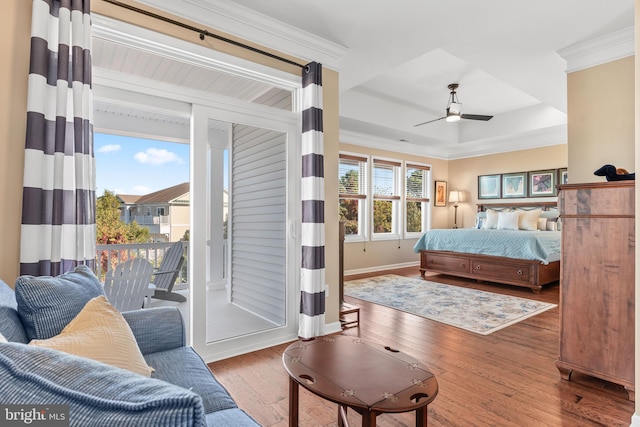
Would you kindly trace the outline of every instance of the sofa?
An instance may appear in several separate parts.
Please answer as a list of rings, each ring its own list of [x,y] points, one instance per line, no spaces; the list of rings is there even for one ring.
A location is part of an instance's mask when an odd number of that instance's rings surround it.
[[[42,277],[22,276],[16,280],[15,291],[0,279],[0,405],[27,405],[26,411],[30,410],[29,405],[64,405],[56,408],[67,408],[68,426],[258,426],[256,422],[236,405],[235,401],[215,378],[199,355],[186,343],[183,319],[177,308],[168,307],[144,309],[121,313],[110,311],[99,281],[88,268],[81,266],[58,277]],[[83,314],[90,321],[100,316],[84,312],[90,305],[107,310],[106,325],[98,326],[97,331],[116,329],[112,325],[123,318],[125,336],[132,333],[132,337],[125,345],[134,346],[133,351],[142,356],[136,365],[143,370],[142,374],[131,370],[133,356],[123,356],[122,346],[112,353],[107,347],[121,338],[105,338],[100,341],[76,334],[73,343],[98,358],[113,353],[126,367],[118,367],[93,358],[63,351],[51,346],[67,338]]]

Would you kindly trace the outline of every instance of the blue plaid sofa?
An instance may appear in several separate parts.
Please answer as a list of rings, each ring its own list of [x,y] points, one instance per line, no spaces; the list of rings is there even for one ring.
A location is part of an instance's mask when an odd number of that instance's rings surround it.
[[[215,378],[202,359],[186,342],[182,316],[176,308],[167,307],[139,310],[122,313],[130,327],[147,364],[155,369],[150,378],[127,370],[52,349],[27,345],[30,340],[38,337],[43,328],[61,330],[101,288],[96,288],[97,278],[83,265],[72,272],[56,277],[46,277],[47,281],[63,288],[68,281],[86,285],[55,297],[35,292],[25,297],[0,280],[0,333],[8,342],[0,342],[0,405],[68,405],[69,425],[74,426],[222,426],[254,427],[259,425],[236,405],[235,401]],[[30,304],[39,304],[42,319],[33,319],[33,313],[20,313],[25,302],[20,299],[31,298]]]

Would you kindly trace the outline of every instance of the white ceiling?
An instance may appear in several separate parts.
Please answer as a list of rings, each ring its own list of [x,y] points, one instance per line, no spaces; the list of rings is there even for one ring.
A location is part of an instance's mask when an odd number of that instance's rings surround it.
[[[308,60],[322,60],[323,50],[314,58],[299,45],[324,46],[328,60],[320,62],[339,71],[341,141],[412,152],[444,158],[452,158],[566,142],[566,60],[558,53],[565,48],[632,28],[634,24],[634,0],[540,0],[535,2],[458,0],[443,1],[407,0],[392,2],[385,0],[139,0],[182,16]],[[494,115],[489,122],[466,120],[450,124],[442,120],[418,127],[414,124],[442,117],[447,103],[449,83],[459,83],[458,95],[464,113]]]

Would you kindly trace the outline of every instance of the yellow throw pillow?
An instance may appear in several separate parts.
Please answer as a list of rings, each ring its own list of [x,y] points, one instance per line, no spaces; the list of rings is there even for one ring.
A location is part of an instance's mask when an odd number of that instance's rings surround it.
[[[536,209],[528,211],[521,211],[519,218],[518,227],[521,231],[522,230],[534,231],[538,229],[538,220],[541,214],[541,209]]]
[[[90,300],[81,311],[62,331],[59,335],[43,340],[32,340],[29,345],[51,348],[128,370],[150,377],[153,370],[146,363],[128,324],[120,312],[111,305],[104,296],[99,296]]]

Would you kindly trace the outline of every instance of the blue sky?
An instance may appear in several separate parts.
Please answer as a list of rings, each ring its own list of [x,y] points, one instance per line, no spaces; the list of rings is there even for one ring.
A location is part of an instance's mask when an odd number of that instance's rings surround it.
[[[128,137],[95,133],[94,140],[96,167],[96,197],[103,196],[105,188],[118,194],[146,194],[189,181],[189,145]]]

